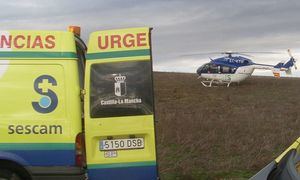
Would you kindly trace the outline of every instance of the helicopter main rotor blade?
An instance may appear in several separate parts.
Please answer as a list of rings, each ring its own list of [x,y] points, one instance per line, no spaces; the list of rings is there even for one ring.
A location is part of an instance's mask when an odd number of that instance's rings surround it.
[[[196,53],[186,54],[180,55],[181,57],[194,56],[201,56],[214,55],[221,54],[221,52],[210,52],[206,53]]]
[[[274,52],[260,51],[247,51],[249,52],[246,51],[244,52],[238,52],[241,53],[254,54],[285,54],[281,52]]]
[[[210,52],[198,53],[194,53],[181,55],[182,57],[193,56],[198,56],[215,55],[220,54],[233,55],[233,54],[246,56],[250,57],[254,57],[248,54],[285,54],[281,52],[264,51],[239,51],[241,52],[235,51],[226,51],[224,52]]]
[[[248,54],[237,52],[224,52],[220,54],[232,55],[232,54],[245,56],[248,57],[255,57],[253,56]]]
[[[289,56],[292,58],[293,58],[292,54],[290,49],[287,50]]]

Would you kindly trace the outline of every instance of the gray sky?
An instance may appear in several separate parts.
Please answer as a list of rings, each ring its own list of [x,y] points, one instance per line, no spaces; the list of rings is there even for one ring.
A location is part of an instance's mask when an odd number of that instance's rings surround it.
[[[82,27],[83,40],[87,40],[90,33],[94,31],[107,29],[144,26],[149,26],[154,28],[153,33],[153,48],[154,70],[164,71],[195,72],[198,66],[208,61],[209,56],[181,56],[192,53],[197,53],[223,51],[229,50],[236,51],[279,51],[284,53],[289,47],[295,56],[300,59],[300,0],[294,0],[184,0],[105,0],[27,0],[0,0],[1,4],[0,18],[1,30],[16,29],[42,29],[65,30],[68,25],[78,25]],[[254,62],[275,64],[280,61],[289,59],[287,54],[273,56],[267,55],[257,55],[253,58]]]

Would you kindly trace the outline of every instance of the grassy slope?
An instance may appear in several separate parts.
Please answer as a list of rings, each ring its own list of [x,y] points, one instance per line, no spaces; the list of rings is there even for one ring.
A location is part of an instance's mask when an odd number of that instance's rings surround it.
[[[194,74],[171,73],[155,73],[154,77],[156,109],[157,129],[157,137],[160,172],[163,179],[218,179],[247,178],[259,170],[272,160],[293,142],[300,134],[300,97],[299,93],[300,85],[300,79],[291,78],[287,79],[276,79],[268,77],[253,77],[243,82],[239,86],[212,88],[204,88]]]

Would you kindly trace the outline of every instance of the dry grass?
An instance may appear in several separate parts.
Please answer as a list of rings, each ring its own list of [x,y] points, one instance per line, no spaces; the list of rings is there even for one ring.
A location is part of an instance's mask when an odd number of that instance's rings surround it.
[[[243,82],[238,86],[214,88],[204,88],[195,74],[169,73],[155,73],[154,77],[156,109],[158,154],[160,174],[166,179],[220,179],[247,178],[259,170],[271,161],[300,136],[300,98],[299,94],[300,84],[300,79],[293,78],[285,79],[276,79],[268,77],[253,77]]]

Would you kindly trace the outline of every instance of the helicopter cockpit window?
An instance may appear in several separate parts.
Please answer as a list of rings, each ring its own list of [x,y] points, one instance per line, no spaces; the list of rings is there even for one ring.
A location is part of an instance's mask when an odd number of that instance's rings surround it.
[[[209,72],[212,73],[218,73],[219,71],[219,69],[217,65],[213,64],[211,64],[209,68]]]
[[[209,64],[205,64],[203,65],[199,68],[199,69],[201,73],[208,73],[209,69]]]
[[[236,70],[237,69],[233,67],[223,66],[221,68],[221,73],[225,73],[226,75],[226,73],[230,74],[234,74]]]
[[[222,68],[222,73],[230,73],[231,71],[230,67],[224,66]]]

